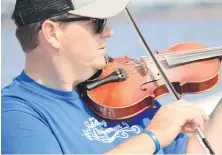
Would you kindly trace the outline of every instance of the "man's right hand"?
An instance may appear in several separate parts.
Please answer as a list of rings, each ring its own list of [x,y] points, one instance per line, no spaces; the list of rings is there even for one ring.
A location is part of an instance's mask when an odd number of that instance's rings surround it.
[[[191,103],[189,103],[183,100],[179,100],[179,101],[169,104],[162,106],[155,115],[148,127],[146,129],[154,133],[158,138],[160,142],[161,147],[165,147],[169,145],[176,137],[180,132],[192,133],[195,132],[198,126],[202,131],[204,127],[204,121],[210,120],[209,119],[209,118],[203,110],[196,105]]]

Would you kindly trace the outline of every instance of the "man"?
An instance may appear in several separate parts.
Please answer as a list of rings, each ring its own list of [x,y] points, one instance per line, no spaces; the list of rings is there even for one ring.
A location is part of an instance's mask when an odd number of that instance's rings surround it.
[[[13,81],[10,85],[2,90],[2,154],[8,153],[13,154],[19,153],[38,154],[44,153],[63,154],[69,153],[72,154],[86,154],[91,153],[96,154],[105,153],[103,154],[120,153],[138,154],[167,153],[173,154],[184,153],[202,153],[203,149],[192,136],[188,142],[188,136],[182,132],[195,133],[198,125],[204,131],[204,121],[208,120],[208,116],[198,107],[182,100],[162,107],[156,102],[157,109],[148,109],[141,113],[131,118],[123,120],[110,120],[102,118],[93,113],[79,95],[77,85],[87,80],[106,65],[104,57],[106,44],[106,40],[113,35],[113,31],[106,24],[106,18],[116,15],[126,7],[130,0],[17,0],[14,12],[13,17],[17,26],[16,35],[25,53],[26,59],[26,63],[24,71],[18,76]],[[209,138],[216,151],[219,150],[214,139]]]

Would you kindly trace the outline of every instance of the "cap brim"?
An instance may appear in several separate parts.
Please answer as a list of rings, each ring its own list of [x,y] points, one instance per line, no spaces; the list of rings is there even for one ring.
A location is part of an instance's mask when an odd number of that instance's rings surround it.
[[[75,10],[73,10],[69,11],[70,14],[74,14],[76,15],[89,17],[96,18],[106,18],[114,16],[118,14],[127,6],[130,1],[131,0],[97,0],[89,4]]]

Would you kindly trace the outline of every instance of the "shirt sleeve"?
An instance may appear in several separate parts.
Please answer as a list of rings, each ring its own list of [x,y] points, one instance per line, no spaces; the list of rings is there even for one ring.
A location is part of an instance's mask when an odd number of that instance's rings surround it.
[[[48,126],[42,121],[38,118],[28,113],[21,111],[11,110],[13,111],[2,112],[2,146],[1,150],[2,150],[1,154],[62,154],[62,152],[58,142]]]
[[[184,154],[186,152],[186,148],[189,137],[187,134],[182,133],[181,132],[171,144],[164,148],[164,154]]]

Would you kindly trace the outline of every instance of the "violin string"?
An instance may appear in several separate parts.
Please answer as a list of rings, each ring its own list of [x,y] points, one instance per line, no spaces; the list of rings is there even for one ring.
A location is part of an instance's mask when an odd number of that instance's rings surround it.
[[[140,63],[136,63],[138,64],[133,64],[135,65],[131,66],[133,68],[128,69],[130,68],[125,68],[123,67],[127,72],[129,74],[136,74],[140,71],[137,70],[145,68],[143,67],[142,67]],[[109,66],[108,64],[108,66],[112,68],[113,70],[113,72],[116,68],[111,66],[112,65]],[[121,67],[121,66],[125,66],[127,64],[121,64],[120,69]]]
[[[124,68],[125,71],[129,74],[137,74],[138,72],[139,71],[135,71],[135,66],[137,65],[132,66],[132,69],[130,68],[131,69],[122,67],[126,65],[124,64],[120,64],[122,65],[118,67],[121,68],[121,67]],[[116,69],[116,67],[111,66],[113,65],[108,64],[105,66],[112,68],[114,72]],[[141,68],[139,64],[137,68],[136,66],[137,69],[141,69],[142,67]]]
[[[164,55],[168,55],[180,53],[181,54],[191,53],[196,52],[198,53],[199,51],[200,53],[203,52],[218,51],[222,50],[222,46],[217,46],[219,47],[206,48],[200,49],[188,50],[178,51],[174,53],[164,53]]]
[[[143,69],[144,69],[144,68],[139,61],[140,60],[135,59],[135,60],[128,62],[130,63],[120,64],[116,62],[112,62],[112,64],[109,64],[109,63],[105,66],[108,67],[109,67],[113,69],[113,71],[116,70],[116,67],[113,66],[116,65],[120,68],[122,67],[123,68],[126,70],[128,74],[137,74],[139,71],[138,70]],[[162,60],[160,61],[167,61],[164,59]],[[127,68],[125,68],[123,67],[127,66]],[[137,70],[135,70],[136,68]]]
[[[171,59],[185,58],[190,56],[190,52],[186,53],[188,52],[178,52],[174,53],[166,53],[158,55],[160,56],[164,56],[168,55],[170,60]],[[192,52],[192,56],[197,56],[207,54],[204,52],[217,52],[222,51],[222,48],[218,48],[218,49],[205,50],[201,50],[197,52]],[[148,57],[144,57],[144,59],[149,59]]]
[[[158,56],[157,54],[157,59],[160,61],[165,61],[167,60],[165,59],[161,56],[170,55],[167,59],[170,60],[172,60],[182,58],[184,59],[191,56],[191,55],[190,55],[187,53],[182,52],[181,54],[181,52],[179,53],[162,54]],[[201,53],[193,53],[192,52],[192,56],[196,56],[199,57],[206,54],[203,52],[207,52],[205,51],[198,51]],[[208,50],[208,52],[216,52],[221,51],[222,53],[222,49],[217,49],[215,50]],[[148,60],[150,59],[147,57],[143,57],[143,59]],[[127,64],[130,64],[131,62],[135,62],[135,60],[132,60],[132,61]],[[175,57],[169,57],[173,55]],[[182,54],[186,54],[187,55],[182,55]]]
[[[192,56],[197,56],[197,57],[202,55],[206,53],[203,52],[208,52],[212,51],[216,52],[221,50],[222,52],[222,47],[213,47],[215,48],[210,48],[206,50],[207,49],[201,50],[190,50],[186,52],[172,53],[168,53],[157,55],[157,58],[160,62],[164,63],[162,62],[167,62],[165,58],[162,56],[167,55],[171,55],[171,56],[173,55],[174,57],[169,57],[168,60],[172,60],[180,58],[183,58],[184,59],[190,56],[187,52],[194,51],[198,53],[192,53]],[[120,67],[122,67],[127,71],[128,71],[129,74],[133,74],[138,72],[130,72],[129,67],[128,69],[124,68],[125,65],[133,67],[132,70],[136,68],[136,69],[140,69],[145,68],[138,62],[141,60],[136,59],[134,60],[133,60],[127,63],[123,64],[122,63]],[[150,59],[147,57],[142,57],[143,59],[148,60]],[[112,63],[119,65],[118,63],[114,62]],[[112,66],[109,64],[106,65],[110,67]],[[186,55],[181,55],[183,54],[188,54]],[[115,71],[115,67],[112,67],[114,69]]]
[[[203,52],[201,53],[192,53],[190,56],[188,53],[184,55],[183,55],[179,53],[178,55],[174,54],[172,55],[175,57],[169,57],[169,59],[175,59],[182,58],[186,58],[191,56],[195,56],[199,57],[207,54]],[[217,52],[221,50],[217,50],[215,51],[210,51],[213,52]],[[221,51],[222,53],[222,50]]]
[[[157,60],[161,62],[167,61],[166,60],[166,59],[162,57],[157,56]],[[134,65],[134,62],[139,60],[133,60],[129,62],[128,61],[127,65]],[[144,57],[143,59],[147,60],[151,60],[147,57]]]

